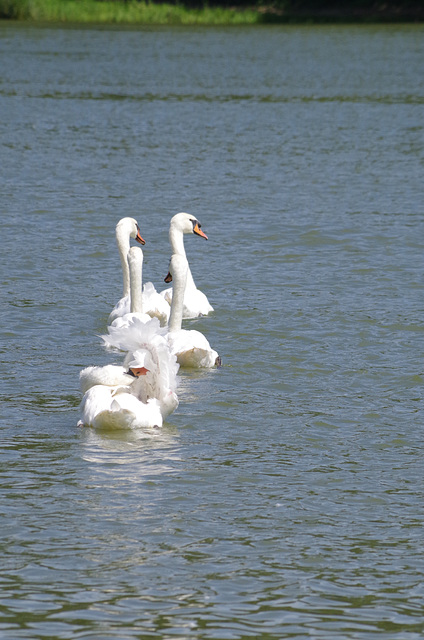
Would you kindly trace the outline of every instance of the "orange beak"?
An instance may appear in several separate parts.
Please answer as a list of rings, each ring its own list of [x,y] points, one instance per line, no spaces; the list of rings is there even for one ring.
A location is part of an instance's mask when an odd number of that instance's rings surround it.
[[[193,232],[198,235],[208,240],[208,236],[201,230],[198,224],[199,223],[196,223],[193,228]]]
[[[167,283],[173,282],[172,281],[172,275],[169,271],[167,275],[164,279],[164,282]]]
[[[150,371],[144,367],[134,367],[129,369],[131,375],[132,375],[137,378],[142,377],[140,376],[145,375]]]
[[[142,237],[140,233],[140,230],[137,224],[137,234],[135,240],[142,245],[145,245],[145,241]]]

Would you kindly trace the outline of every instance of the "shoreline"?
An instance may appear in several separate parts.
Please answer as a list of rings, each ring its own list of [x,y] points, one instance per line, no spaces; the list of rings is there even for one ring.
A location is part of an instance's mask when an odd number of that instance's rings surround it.
[[[241,5],[223,6],[218,4],[204,5],[200,7],[177,4],[130,0],[130,2],[87,0],[0,0],[0,21],[5,22],[10,21],[28,24],[61,24],[143,26],[154,25],[203,25],[207,26],[258,25],[277,24],[286,25],[319,24],[387,24],[424,23],[424,7],[422,2],[373,2],[364,7],[361,2],[344,3],[343,7],[330,1],[317,3],[299,2],[287,0],[282,4],[258,5]]]

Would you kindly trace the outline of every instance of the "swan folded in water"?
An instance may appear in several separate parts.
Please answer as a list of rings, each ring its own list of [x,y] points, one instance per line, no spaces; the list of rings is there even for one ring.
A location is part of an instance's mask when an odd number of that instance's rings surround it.
[[[169,357],[169,348],[156,348],[153,344],[144,349],[138,349],[130,358],[128,368],[115,365],[107,365],[103,367],[88,367],[80,372],[80,385],[84,395],[81,405],[82,418],[78,425],[104,429],[113,428],[161,427],[164,419],[178,407],[178,399],[176,392],[178,366],[175,357]]]
[[[133,246],[129,252],[129,257],[131,288],[131,312],[120,318],[116,318],[108,328],[108,334],[103,337],[105,344],[127,352],[123,366],[109,365],[102,367],[88,367],[80,372],[80,386],[84,396],[81,404],[82,418],[79,424],[101,428],[132,428],[154,426],[161,426],[164,419],[178,407],[178,398],[176,394],[178,366],[176,356],[171,353],[166,339],[162,334],[165,330],[160,328],[159,320],[142,313],[141,290],[138,274],[141,274],[142,254],[141,249]]]
[[[195,234],[208,240],[207,235],[201,230],[201,226],[197,219],[193,215],[184,212],[174,215],[170,222],[169,237],[172,251],[172,255],[177,254],[187,257],[184,246],[184,234]],[[196,287],[191,271],[187,263],[188,268],[184,295],[183,310],[183,318],[194,318],[203,315],[207,315],[214,310],[208,300],[205,294]],[[172,287],[160,292],[160,295],[171,305],[172,301],[173,291]]]

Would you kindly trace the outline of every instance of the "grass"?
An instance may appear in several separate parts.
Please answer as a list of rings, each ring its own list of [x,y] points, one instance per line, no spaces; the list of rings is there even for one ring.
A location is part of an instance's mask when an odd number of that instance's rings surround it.
[[[209,7],[206,0],[203,8],[188,8],[182,4],[168,4],[146,0],[103,0],[0,0],[0,19],[9,19],[47,23],[146,25],[244,25],[282,23],[298,23],[405,22],[424,22],[424,6],[422,0],[388,0],[384,3],[374,0],[338,0],[309,0],[309,2],[297,2],[297,0],[252,0],[252,7],[248,9],[240,7]]]
[[[237,10],[218,7],[206,7],[199,9],[187,9],[183,5],[157,4],[143,1],[139,2],[134,0],[124,3],[114,1],[78,0],[0,0],[0,18],[40,22],[98,24],[165,25],[218,25],[253,24],[260,22],[261,14],[254,10]]]

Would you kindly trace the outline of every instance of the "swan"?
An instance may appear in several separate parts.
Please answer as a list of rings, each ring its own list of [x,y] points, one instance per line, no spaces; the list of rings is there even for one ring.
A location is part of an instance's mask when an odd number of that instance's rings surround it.
[[[78,425],[104,429],[119,428],[131,428],[155,426],[162,426],[163,421],[158,399],[148,399],[145,403],[139,398],[144,392],[142,384],[143,378],[148,372],[146,367],[144,354],[139,353],[137,360],[131,363],[135,366],[127,371],[122,367],[113,365],[108,365],[104,367],[89,367],[80,372],[81,389],[86,389],[81,404],[82,417]]]
[[[145,242],[141,236],[139,227],[137,221],[133,218],[123,218],[117,223],[115,232],[122,269],[123,275],[123,296],[114,308],[109,316],[108,322],[111,323],[115,320],[131,312],[131,296],[134,295],[134,289],[131,293],[131,277],[129,259],[131,253],[130,244],[130,239],[133,238],[138,242],[144,246]],[[168,321],[170,310],[163,298],[156,290],[152,282],[144,284],[143,291],[143,311],[153,317],[157,317],[164,326]],[[142,284],[141,271],[143,258],[141,256],[141,262],[138,287],[142,296]],[[141,303],[137,304],[140,308]]]
[[[99,429],[131,429],[151,427],[160,427],[164,424],[158,400],[150,399],[147,403],[143,403],[131,392],[102,385],[95,385],[85,393],[81,406],[82,418],[77,425],[82,426],[87,426]]]
[[[130,286],[128,299],[129,307],[128,312],[114,319],[108,328],[108,332],[113,328],[125,328],[128,324],[131,318],[138,317],[143,322],[147,322],[151,320],[151,316],[144,312],[144,299],[142,293],[142,279],[143,253],[140,247],[131,247],[127,254],[127,266],[129,274],[129,280]]]
[[[176,355],[177,361],[182,367],[201,368],[208,368],[221,365],[221,359],[217,352],[211,348],[209,343],[204,335],[200,332],[196,330],[184,330],[181,328],[182,324],[184,299],[186,287],[186,283],[189,271],[189,266],[186,257],[180,254],[174,254],[171,259],[170,263],[169,272],[164,281],[168,281],[171,275],[173,282],[173,293],[170,318],[169,321],[167,339],[172,354]]]
[[[175,392],[177,365],[171,366],[160,368],[164,364],[163,355],[153,348],[149,349],[140,349],[131,356],[128,370],[123,366],[109,365],[102,367],[89,367],[80,372],[80,385],[85,394],[81,403],[82,418],[77,425],[104,429],[119,428],[161,427],[164,419],[177,408],[179,402]]]
[[[143,401],[153,397],[159,400],[163,417],[167,417],[178,405],[178,399],[175,392],[177,387],[177,376],[179,365],[175,354],[171,353],[166,336],[166,329],[161,328],[157,318],[151,318],[146,322],[136,314],[129,314],[128,322],[124,325],[108,327],[108,334],[101,337],[106,345],[126,352],[125,360],[121,369],[112,372],[120,383],[123,374],[128,367],[134,367],[143,355],[147,363],[146,367],[148,372],[144,380],[143,394],[139,388],[139,398]],[[90,380],[96,380],[100,375],[96,372],[89,372]],[[109,372],[104,372],[108,374],[108,379],[113,379]]]
[[[106,345],[127,352],[127,356],[124,362],[124,367],[140,348],[162,348],[167,355],[168,360],[171,364],[174,357],[180,366],[195,368],[209,368],[221,364],[221,360],[217,352],[210,347],[209,343],[203,334],[195,330],[182,330],[183,303],[188,267],[187,259],[183,255],[175,254],[171,258],[170,271],[164,281],[169,281],[169,277],[173,276],[173,296],[169,324],[167,328],[160,327],[158,319],[154,318],[147,322],[135,314],[124,327],[118,326],[108,326],[108,335],[102,336]]]
[[[182,212],[173,216],[170,222],[169,233],[169,238],[172,250],[172,254],[179,254],[186,257],[184,245],[184,234],[195,234],[208,240],[207,235],[201,230],[201,226],[195,216]],[[188,266],[183,308],[183,318],[194,318],[203,315],[207,315],[214,310],[204,293],[197,288],[193,279],[190,268]],[[170,306],[172,302],[173,287],[161,291],[161,294]]]
[[[129,386],[133,383],[133,379],[125,367],[117,365],[106,365],[104,366],[90,366],[83,369],[79,375],[80,385],[80,389],[83,395],[93,386],[124,387]]]
[[[141,237],[139,225],[135,219],[130,217],[126,217],[119,220],[116,226],[115,231],[116,239],[121,263],[123,278],[123,295],[109,315],[109,322],[111,322],[116,318],[121,316],[130,311],[130,277],[127,259],[128,252],[130,248],[130,238],[134,239],[142,245],[146,245],[144,239]]]
[[[131,312],[115,319],[107,329],[107,334],[101,336],[104,344],[107,348],[115,348],[127,353],[123,365],[120,369],[102,367],[101,376],[98,370],[88,371],[82,376],[85,384],[82,390],[87,388],[86,377],[89,382],[100,379],[101,384],[104,376],[108,380],[114,380],[113,375],[117,378],[116,384],[122,384],[122,379],[128,366],[136,366],[133,361],[139,360],[142,355],[141,349],[148,355],[148,374],[144,381],[145,395],[139,393],[139,399],[146,403],[149,398],[158,398],[162,414],[164,418],[178,407],[178,399],[175,392],[177,385],[177,375],[179,366],[175,355],[171,354],[165,335],[166,329],[160,327],[159,319],[143,313],[144,301],[140,287],[143,257],[141,249],[137,247],[131,247],[128,253],[128,258],[130,273],[130,282]]]

